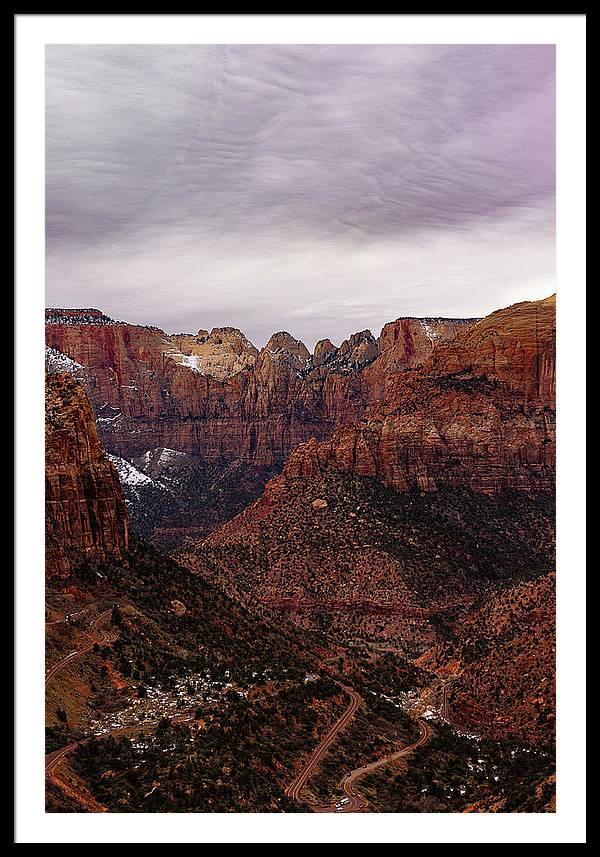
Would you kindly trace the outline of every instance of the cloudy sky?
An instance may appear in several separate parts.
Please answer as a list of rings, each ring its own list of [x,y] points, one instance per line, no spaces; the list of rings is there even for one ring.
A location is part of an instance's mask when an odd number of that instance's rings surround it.
[[[260,347],[275,330],[287,330],[311,345],[325,335],[337,343],[353,331],[369,327],[376,335],[385,322],[403,315],[477,316],[519,300],[546,296],[554,291],[554,48],[550,46],[47,46],[47,305],[98,307],[117,319],[157,325],[171,333],[227,325],[239,327]]]

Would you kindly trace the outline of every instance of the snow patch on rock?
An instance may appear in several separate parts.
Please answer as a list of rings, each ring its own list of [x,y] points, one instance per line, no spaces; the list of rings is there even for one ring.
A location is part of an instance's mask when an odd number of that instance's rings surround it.
[[[435,330],[426,320],[421,320],[421,323],[426,334],[433,348],[434,341],[439,338],[440,338],[438,332],[437,334]]]
[[[109,458],[116,468],[118,472],[119,478],[121,483],[126,485],[133,486],[152,484],[153,480],[142,472],[129,462],[113,454],[109,454]]]
[[[186,455],[183,452],[168,448],[161,448],[158,460],[158,464],[172,461]],[[149,453],[147,453],[149,462]]]
[[[46,346],[45,349],[45,361],[47,371],[52,374],[65,373],[75,374],[85,369],[82,365],[78,363],[59,350]]]

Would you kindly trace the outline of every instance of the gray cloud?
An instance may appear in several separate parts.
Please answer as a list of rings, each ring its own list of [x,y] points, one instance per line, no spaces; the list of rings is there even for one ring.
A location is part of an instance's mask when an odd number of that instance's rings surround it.
[[[98,306],[114,316],[176,330],[235,323],[261,345],[273,330],[285,328],[311,343],[321,335],[340,340],[357,327],[379,326],[400,314],[478,314],[515,300],[547,294],[554,289],[554,48],[549,46],[48,46],[47,52],[47,303]]]

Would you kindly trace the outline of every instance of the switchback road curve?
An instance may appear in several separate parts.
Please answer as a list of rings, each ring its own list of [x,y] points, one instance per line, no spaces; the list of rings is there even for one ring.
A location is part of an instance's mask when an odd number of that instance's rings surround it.
[[[314,811],[323,813],[332,812],[361,812],[367,809],[369,801],[356,790],[356,781],[380,767],[395,761],[412,752],[430,740],[434,732],[426,721],[419,719],[420,736],[416,742],[393,753],[381,759],[355,769],[343,777],[339,785],[344,795],[345,803],[338,802],[333,806],[324,806],[314,807]]]
[[[334,806],[312,808],[317,812],[360,812],[366,810],[369,802],[355,788],[357,781],[361,778],[379,767],[395,761],[412,752],[429,741],[434,733],[428,722],[419,717],[418,722],[420,730],[420,736],[416,742],[386,757],[355,769],[343,777],[339,785],[344,795],[344,803],[338,801]],[[449,716],[448,690],[455,679],[451,679],[443,685],[440,715],[448,724],[452,725]]]
[[[322,739],[311,755],[308,761],[285,791],[286,795],[292,799],[300,802],[300,793],[310,777],[319,764],[338,734],[346,725],[353,716],[362,698],[350,687],[341,686],[350,698],[350,703],[344,712]]]
[[[313,806],[312,811],[320,813],[362,812],[368,808],[368,801],[356,789],[356,784],[359,779],[381,766],[391,763],[411,753],[429,741],[433,734],[433,730],[425,719],[418,718],[420,733],[419,738],[412,744],[397,751],[381,759],[355,769],[344,776],[338,785],[344,797],[333,805]],[[286,796],[300,802],[300,792],[317,767],[339,732],[353,715],[361,699],[353,689],[342,686],[351,699],[350,705],[318,745],[306,764],[286,790]],[[446,722],[450,724],[448,708],[448,691],[453,679],[443,685],[440,715]]]

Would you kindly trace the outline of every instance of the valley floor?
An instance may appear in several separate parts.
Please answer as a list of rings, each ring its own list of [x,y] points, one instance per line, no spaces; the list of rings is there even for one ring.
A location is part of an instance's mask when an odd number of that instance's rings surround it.
[[[377,656],[387,664],[366,672],[359,662],[343,664],[353,678],[350,686],[331,664],[340,664],[330,652],[314,667],[298,669],[282,664],[261,669],[227,658],[209,668],[162,671],[124,676],[122,651],[128,652],[133,624],[142,638],[149,634],[148,620],[125,598],[117,607],[100,598],[75,610],[64,609],[72,599],[61,594],[49,604],[47,628],[49,645],[47,681],[48,745],[46,760],[48,812],[211,812],[220,811],[341,812],[548,812],[554,810],[553,749],[515,739],[497,740],[469,731],[455,722],[449,698],[454,676],[419,669],[390,652]]]

